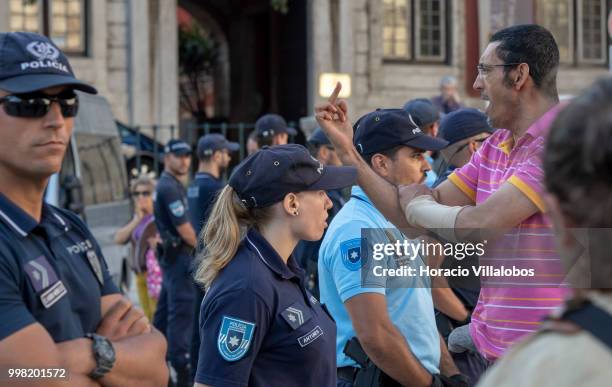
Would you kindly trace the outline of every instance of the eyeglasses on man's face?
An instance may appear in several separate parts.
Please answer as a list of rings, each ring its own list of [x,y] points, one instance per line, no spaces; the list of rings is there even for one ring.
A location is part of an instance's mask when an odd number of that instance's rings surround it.
[[[496,68],[499,67],[510,67],[519,65],[522,63],[517,62],[515,63],[494,64],[490,64],[480,63],[475,67],[477,67],[478,75],[481,76],[485,76]]]

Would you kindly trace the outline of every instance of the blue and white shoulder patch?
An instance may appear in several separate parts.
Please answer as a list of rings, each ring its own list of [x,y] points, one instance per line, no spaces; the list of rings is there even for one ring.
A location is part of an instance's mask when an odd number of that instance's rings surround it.
[[[250,346],[253,336],[256,324],[251,322],[246,321],[227,316],[224,315],[219,333],[217,345],[220,355],[227,361],[233,362],[242,358],[247,352]]]
[[[172,213],[175,217],[181,217],[183,216],[185,212],[185,208],[182,201],[178,200],[175,201],[169,204],[169,208]]]
[[[356,271],[360,269],[364,264],[364,260],[362,256],[361,249],[361,238],[355,238],[342,242],[340,245],[341,254],[343,263],[346,268],[352,271]]]

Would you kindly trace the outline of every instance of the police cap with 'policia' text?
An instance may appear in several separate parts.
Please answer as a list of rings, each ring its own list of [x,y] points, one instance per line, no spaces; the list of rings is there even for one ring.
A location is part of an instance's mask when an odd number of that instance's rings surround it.
[[[0,89],[12,93],[28,93],[52,87],[65,86],[93,94],[98,93],[95,88],[77,79],[74,74],[67,58],[64,54],[49,38],[35,33],[23,32],[10,32],[8,33],[0,33]]]

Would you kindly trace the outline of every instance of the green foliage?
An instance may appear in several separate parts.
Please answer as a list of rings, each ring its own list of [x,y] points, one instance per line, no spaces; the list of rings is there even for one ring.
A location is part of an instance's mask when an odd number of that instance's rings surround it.
[[[198,79],[202,75],[207,74],[211,74],[216,64],[218,53],[217,43],[195,22],[188,28],[179,28],[179,70],[181,74],[191,78],[194,75],[198,75]]]
[[[286,14],[288,11],[288,1],[290,0],[270,0],[270,4],[273,10],[274,10],[283,14]]]

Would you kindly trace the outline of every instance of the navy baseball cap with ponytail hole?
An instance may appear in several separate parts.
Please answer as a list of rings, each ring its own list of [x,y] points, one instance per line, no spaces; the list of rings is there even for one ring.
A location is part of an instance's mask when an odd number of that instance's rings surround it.
[[[296,144],[289,144],[269,147],[264,147],[241,162],[234,170],[228,183],[234,190],[244,205],[248,208],[261,208],[269,206],[281,201],[289,193],[297,193],[305,191],[340,189],[354,184],[357,176],[357,171],[355,167],[345,167],[325,166],[312,156],[304,146]]]

